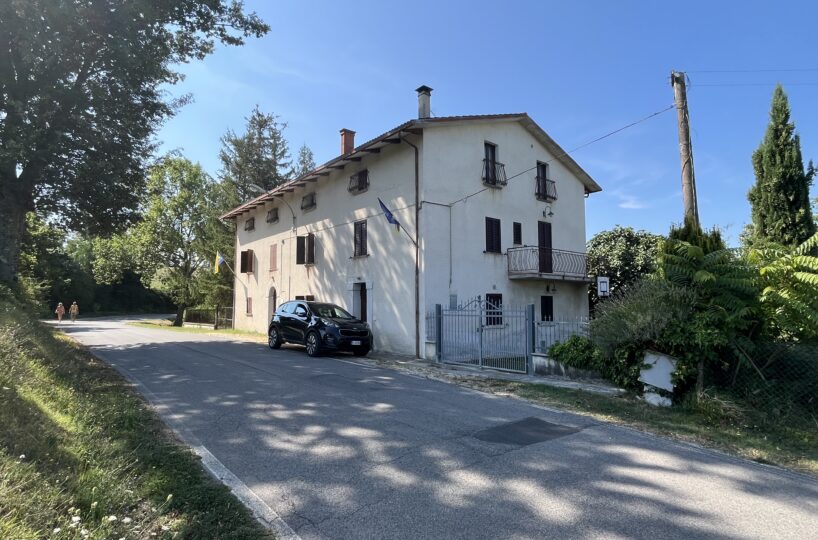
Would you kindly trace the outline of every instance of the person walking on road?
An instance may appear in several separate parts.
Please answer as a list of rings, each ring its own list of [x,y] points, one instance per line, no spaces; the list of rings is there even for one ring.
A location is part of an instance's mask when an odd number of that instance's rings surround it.
[[[59,302],[55,311],[55,312],[57,316],[58,324],[61,323],[63,317],[65,313],[65,309],[63,303]]]
[[[78,305],[76,301],[74,301],[70,307],[69,312],[72,323],[75,322],[79,313],[79,309]]]

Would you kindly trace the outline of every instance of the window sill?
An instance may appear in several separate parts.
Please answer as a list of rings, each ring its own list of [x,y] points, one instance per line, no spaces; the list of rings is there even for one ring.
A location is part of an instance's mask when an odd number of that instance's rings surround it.
[[[369,257],[371,255],[367,253],[368,254],[358,255],[354,255],[350,257],[351,260],[364,259]]]
[[[492,251],[484,250],[483,252],[484,254],[495,255],[503,255],[502,251]]]

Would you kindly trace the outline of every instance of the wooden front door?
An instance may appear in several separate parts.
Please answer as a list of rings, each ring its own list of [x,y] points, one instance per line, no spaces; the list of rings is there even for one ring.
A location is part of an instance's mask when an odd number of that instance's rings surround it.
[[[540,221],[538,223],[538,236],[539,258],[539,273],[553,273],[552,231],[552,227],[551,223]]]

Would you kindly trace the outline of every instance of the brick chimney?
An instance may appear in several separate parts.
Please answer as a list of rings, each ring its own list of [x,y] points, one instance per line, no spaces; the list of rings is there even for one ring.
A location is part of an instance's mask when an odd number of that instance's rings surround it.
[[[341,138],[341,154],[346,154],[352,152],[355,146],[354,141],[355,131],[344,128],[340,130]]]
[[[422,119],[431,118],[431,111],[430,96],[433,89],[425,85],[422,85],[416,89],[418,96],[418,118]]]

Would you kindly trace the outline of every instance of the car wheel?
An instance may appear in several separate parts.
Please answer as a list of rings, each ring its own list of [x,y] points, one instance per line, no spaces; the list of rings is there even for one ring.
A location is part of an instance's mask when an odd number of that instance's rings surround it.
[[[367,347],[361,347],[357,348],[353,348],[353,354],[356,356],[366,356],[370,351],[371,350]]]
[[[277,328],[271,327],[268,333],[268,346],[272,349],[280,349],[282,342]]]
[[[320,356],[320,341],[317,333],[315,332],[308,333],[305,341],[306,349],[307,354],[312,357]]]

